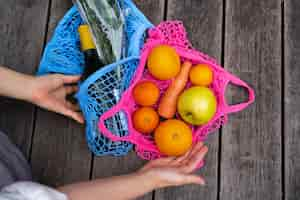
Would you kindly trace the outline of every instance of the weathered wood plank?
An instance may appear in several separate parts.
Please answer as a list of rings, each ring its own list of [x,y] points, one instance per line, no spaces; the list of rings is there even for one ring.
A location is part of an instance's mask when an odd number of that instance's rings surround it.
[[[300,14],[300,2],[296,0],[287,0],[285,3],[285,15],[284,19],[285,29],[285,56],[284,75],[285,80],[284,85],[284,104],[285,110],[284,117],[285,157],[285,194],[286,200],[295,200],[299,199],[300,195],[300,121],[300,84],[299,86],[300,78],[300,60],[299,56],[300,50],[300,26],[299,22]]]
[[[233,0],[227,1],[226,12],[225,53],[225,68],[250,83],[256,89],[256,103],[246,110],[237,114],[231,115],[230,120],[223,130],[222,142],[221,179],[221,188],[220,199],[227,200],[237,199],[258,200],[278,200],[282,198],[281,155],[281,79],[281,9],[280,0],[260,0],[246,1]],[[235,90],[228,90],[229,100],[239,98]]]
[[[22,0],[24,1],[12,0],[8,1],[0,0],[0,28],[0,64],[11,68],[17,71],[29,74],[33,74],[39,61],[42,50],[47,19],[48,1],[42,0]],[[6,132],[13,141],[15,143],[19,146],[24,154],[25,154],[28,158],[31,144],[31,138],[33,130],[34,118],[34,106],[21,102],[4,98],[0,98],[0,129]]]
[[[165,0],[133,0],[136,4],[139,9],[144,13],[153,24],[157,24],[161,22],[163,20],[164,16],[165,4]]]
[[[95,157],[93,171],[93,178],[101,178],[115,175],[119,175],[128,173],[133,172],[139,168],[145,163],[136,156],[135,152],[130,152],[129,155],[122,157],[113,157],[109,156],[99,157]],[[159,23],[163,18],[164,4],[164,0],[148,0],[144,1],[140,0],[133,0],[137,5],[153,23]],[[148,200],[152,200],[152,192],[138,199]]]
[[[66,184],[76,181],[87,180],[89,179],[91,164],[91,154],[89,151],[85,140],[84,127],[78,124],[72,120],[57,114],[38,109],[37,113],[36,126],[34,133],[34,137],[32,151],[32,165],[34,176],[43,183],[55,186]],[[52,0],[49,25],[48,38],[50,38],[54,29],[58,22],[72,5],[71,1]]]
[[[63,0],[65,1],[52,0],[51,2],[51,6],[50,15],[48,23],[48,29],[47,36],[48,40],[50,39],[59,21],[61,20],[68,10],[70,8],[73,6],[72,0]]]
[[[194,47],[213,57],[221,63],[222,39],[222,0],[210,1],[206,1],[190,0],[188,1],[168,0],[167,20],[175,19],[182,20],[188,32],[189,38]],[[165,189],[156,191],[155,196],[155,200],[180,199],[199,199],[214,200],[217,198],[218,188],[218,167],[219,135],[217,131],[209,137],[207,144],[209,147],[209,152],[206,161],[206,166],[197,173],[201,174],[206,179],[207,185],[205,188],[197,185],[190,185],[181,187]]]

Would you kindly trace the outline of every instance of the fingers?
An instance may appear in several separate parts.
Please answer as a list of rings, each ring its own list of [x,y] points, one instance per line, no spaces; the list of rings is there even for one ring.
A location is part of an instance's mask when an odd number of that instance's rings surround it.
[[[207,146],[203,146],[200,148],[201,147],[197,147],[197,148],[193,153],[186,164],[181,167],[182,171],[185,173],[190,173],[194,171],[198,165],[204,158],[208,151],[208,147]],[[199,148],[201,149],[198,149]]]
[[[74,111],[80,111],[80,109],[77,103],[73,101],[76,101],[72,99],[74,99],[71,95],[78,90],[78,87],[76,86],[65,86],[56,90],[55,92],[51,93],[52,97],[55,97],[55,101],[60,101],[66,107]]]
[[[61,114],[65,115],[69,117],[82,124],[84,123],[84,119],[81,113],[77,111],[80,111],[80,109],[78,105],[79,104],[74,104],[66,100],[64,100],[60,103],[62,104],[60,109],[61,109]]]
[[[78,86],[74,85],[70,86],[65,86],[65,90],[66,94],[72,94],[77,92],[78,90]]]
[[[72,110],[77,112],[80,111],[80,108],[78,104],[74,104],[68,101],[66,101],[66,104],[68,108]]]
[[[166,158],[161,158],[154,160],[148,162],[140,171],[145,171],[151,168],[155,168],[164,166],[168,166],[170,162],[171,163],[175,158],[176,157],[164,157]]]
[[[189,161],[190,157],[193,155],[194,155],[194,153],[199,151],[202,147],[204,144],[204,143],[200,141],[201,142],[199,142],[186,153],[182,156],[179,157],[175,160],[174,161],[172,164],[176,165],[183,164]]]
[[[51,110],[52,110],[59,113],[69,117],[82,124],[84,123],[84,119],[81,113],[75,111],[70,108],[71,105],[73,105],[69,102],[66,103],[62,101],[57,100],[59,101],[55,101],[52,103]]]
[[[176,158],[174,157],[170,157],[172,156],[168,157],[167,157],[156,159],[157,162],[163,164],[167,164],[174,160]]]
[[[73,111],[71,115],[70,113],[70,117],[76,121],[81,124],[84,124],[84,119],[83,115],[79,112],[75,112]]]
[[[200,150],[203,146],[205,144],[201,141],[198,142],[193,146],[191,154],[193,154],[195,152],[199,151],[199,148]]]
[[[76,83],[80,80],[80,76],[73,76],[61,75],[61,79],[63,80],[64,84],[71,84]]]
[[[67,108],[63,111],[62,115],[63,114],[69,117],[82,124],[84,123],[84,119],[81,113],[71,110]]]
[[[52,82],[51,88],[52,87],[54,89],[62,86],[66,84],[71,84],[76,83],[80,80],[80,76],[70,76],[59,74],[53,74],[48,76]]]
[[[75,85],[71,86],[65,86],[65,93],[66,103],[67,107],[75,111],[80,111],[80,108],[76,101],[71,95],[77,92],[78,90],[78,86],[74,86]]]
[[[176,158],[174,157],[162,157],[164,158],[159,158],[155,160],[149,162],[150,165],[153,166],[162,166],[170,164],[170,162],[171,162]]]
[[[192,149],[188,160],[189,160],[203,148],[204,144],[202,141],[199,141]]]
[[[189,158],[189,156],[192,150],[189,150],[189,151],[184,154],[184,155],[177,158],[173,160],[172,165],[174,166],[178,165],[182,163],[188,158]]]

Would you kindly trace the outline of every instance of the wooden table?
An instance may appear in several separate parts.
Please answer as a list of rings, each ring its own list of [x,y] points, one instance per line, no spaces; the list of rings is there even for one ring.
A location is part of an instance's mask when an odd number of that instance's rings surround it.
[[[214,200],[222,199],[227,200],[295,200],[300,199],[300,57],[300,0],[136,0],[137,4],[154,23],[167,19],[179,19],[183,21],[189,33],[189,37],[195,47],[215,58],[229,71],[247,81],[256,91],[256,102],[246,110],[230,116],[228,124],[218,132],[211,135],[207,143],[210,149],[205,168],[198,172],[204,175],[207,181],[207,187],[189,186],[159,190],[140,198],[147,200],[177,199]],[[132,172],[143,164],[136,156],[134,152],[125,157],[94,157],[87,149],[83,127],[62,116],[42,110],[26,103],[0,98],[0,129],[4,130],[22,150],[32,164],[34,176],[43,183],[55,186],[72,182]],[[44,47],[58,21],[72,5],[71,0],[0,0],[0,63],[21,72],[33,74],[36,70]],[[245,99],[245,93],[231,86],[227,92],[227,98],[231,103]]]

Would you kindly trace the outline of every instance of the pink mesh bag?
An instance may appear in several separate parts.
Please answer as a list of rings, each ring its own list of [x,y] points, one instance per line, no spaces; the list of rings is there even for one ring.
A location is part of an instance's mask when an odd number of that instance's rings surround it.
[[[204,141],[208,134],[220,128],[227,120],[227,115],[230,113],[241,111],[254,101],[255,98],[253,89],[249,87],[246,83],[223,69],[215,60],[192,48],[190,43],[187,38],[187,34],[183,25],[180,21],[168,21],[162,23],[149,31],[147,40],[142,51],[139,65],[131,82],[131,86],[124,92],[119,103],[101,116],[98,125],[104,135],[114,141],[127,141],[136,145],[136,152],[142,159],[150,160],[158,158],[162,156],[156,146],[152,136],[146,136],[140,133],[133,128],[132,119],[131,117],[134,111],[138,108],[132,96],[132,91],[136,84],[142,81],[149,80],[155,82],[160,89],[162,95],[171,83],[171,80],[165,81],[160,81],[152,77],[147,71],[146,64],[148,56],[152,48],[158,45],[165,44],[172,45],[180,56],[182,61],[187,60],[191,61],[194,64],[208,64],[212,69],[214,73],[214,80],[210,87],[214,92],[216,96],[218,105],[215,115],[207,124],[200,126],[193,126],[193,142]],[[228,105],[225,98],[225,94],[226,86],[230,83],[246,88],[249,94],[248,97],[248,101],[235,105]],[[119,113],[123,113],[118,116],[124,116],[125,112],[128,131],[128,135],[120,137],[111,132],[106,126],[106,121]]]

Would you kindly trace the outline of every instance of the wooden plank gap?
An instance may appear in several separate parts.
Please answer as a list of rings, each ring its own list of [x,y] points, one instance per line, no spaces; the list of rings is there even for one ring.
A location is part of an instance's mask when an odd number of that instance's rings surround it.
[[[43,50],[45,49],[47,42],[48,35],[49,31],[50,18],[51,14],[52,0],[49,0],[48,3],[47,19],[46,25],[45,28],[45,35],[44,39]]]
[[[225,54],[225,44],[226,40],[225,42],[226,34],[226,0],[223,0],[222,5],[223,3],[222,7],[223,5],[222,12],[222,39],[221,54],[221,64],[224,68]]]
[[[28,162],[31,163],[32,153],[33,146],[34,134],[36,127],[36,122],[37,112],[37,108],[38,107],[34,106],[33,111],[33,119],[31,127],[32,127],[32,131],[30,141],[29,153],[28,158]]]
[[[285,4],[284,0],[282,0],[281,3],[281,85],[281,134],[281,157],[282,155],[281,162],[281,175],[282,189],[281,187],[282,193],[282,200],[285,200],[285,181],[286,183],[285,176],[285,133],[285,103],[284,99],[285,93]]]
[[[221,188],[221,170],[222,152],[222,139],[223,131],[223,127],[222,125],[219,131],[218,144],[218,154],[217,173],[217,200],[220,200]],[[226,0],[223,0],[222,4],[222,34],[221,43],[222,41],[221,48],[221,65],[224,69],[225,59],[225,51],[226,27]]]
[[[28,162],[31,163],[31,157],[33,146],[34,135],[36,127],[37,110],[38,110],[36,106],[34,106],[33,111],[33,119],[31,127],[32,127],[32,131],[30,141],[29,153]],[[48,29],[49,23],[51,12],[51,8],[52,0],[48,0],[47,14],[45,26],[44,37],[43,46],[42,50],[41,55],[40,57],[42,58],[45,47],[47,43],[47,38],[49,27]],[[39,66],[36,66],[36,71],[38,67]]]
[[[168,0],[164,0],[164,7],[163,20],[165,20],[166,22],[168,15],[168,2],[169,4]]]
[[[92,180],[93,178],[93,174],[94,164],[95,156],[92,152],[91,154],[91,160],[90,169],[89,180]]]
[[[155,200],[155,195],[156,191],[155,189],[152,193],[152,200]]]

